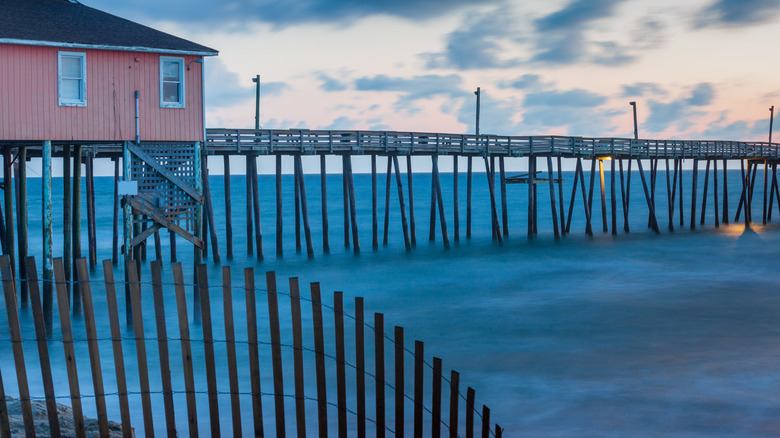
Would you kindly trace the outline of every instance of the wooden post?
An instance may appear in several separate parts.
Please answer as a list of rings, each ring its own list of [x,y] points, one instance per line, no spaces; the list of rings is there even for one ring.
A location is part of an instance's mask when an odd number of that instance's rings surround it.
[[[651,226],[656,234],[660,233],[656,218],[655,211],[649,192],[642,166],[641,159],[637,159],[637,163],[639,172],[641,177],[648,207],[651,217]]]
[[[125,267],[128,273],[131,293],[131,302],[133,317],[133,326],[135,338],[136,350],[142,406],[144,422],[144,426],[145,436],[154,437],[153,414],[150,393],[149,375],[148,370],[143,319],[142,313],[141,290],[137,271],[137,261],[133,260]]]
[[[715,226],[716,228],[720,226],[719,219],[719,210],[718,187],[718,175],[717,160],[713,160],[713,201],[714,205],[713,209]],[[771,210],[771,203],[770,208]]]
[[[249,362],[252,406],[254,424],[254,436],[264,436],[263,418],[262,409],[262,397],[259,361],[258,335],[256,307],[256,296],[254,270],[247,267],[244,271],[245,299],[246,303],[247,338]]]
[[[73,164],[72,201],[72,247],[71,264],[73,284],[72,291],[72,310],[75,316],[80,315],[81,309],[81,304],[79,286],[79,279],[75,263],[77,259],[81,257],[81,178],[82,146],[77,144],[74,151]]]
[[[170,255],[170,259],[171,263],[175,263],[177,262],[176,239],[176,233],[173,232],[169,230],[169,237]]]
[[[608,232],[607,215],[606,211],[605,182],[603,163],[603,159],[598,159],[599,172],[600,182],[601,206],[601,211],[603,227],[603,232]]]
[[[458,164],[459,158],[456,154],[453,157],[453,212],[454,216],[453,221],[453,226],[454,240],[456,243],[459,242],[459,230],[460,226],[459,217],[459,202],[458,179],[459,175],[458,168]]]
[[[431,419],[431,438],[441,438],[441,432],[442,386],[442,359],[435,357],[433,358],[432,375],[432,390]]]
[[[52,437],[60,436],[60,431],[56,400],[55,395],[47,340],[49,336],[47,332],[44,316],[35,261],[34,257],[26,257],[23,261],[25,265],[28,276],[29,293],[30,303],[32,308],[34,325],[43,386],[46,399],[46,407],[50,433]],[[0,394],[4,400],[4,395]]]
[[[424,344],[420,341],[415,341],[414,366],[414,438],[423,438],[423,412],[424,374]]]
[[[339,438],[346,438],[347,434],[347,409],[346,386],[346,369],[345,365],[346,361],[345,348],[345,335],[343,297],[343,292],[334,292],[334,315],[336,363],[337,389],[337,409],[338,431]],[[325,414],[328,414],[326,409]]]
[[[558,198],[559,206],[560,222],[561,234],[566,234],[569,230],[565,230],[564,226],[565,220],[564,214],[565,214],[563,194],[563,188],[562,165],[561,158],[559,155],[557,158],[558,191]]]
[[[405,412],[404,405],[405,380],[404,357],[404,332],[403,327],[394,326],[394,367],[395,377],[394,384],[395,388],[394,395],[395,417],[395,437],[404,437],[404,431],[405,421],[404,416]]]
[[[490,438],[490,431],[491,427],[490,420],[490,412],[489,408],[485,405],[483,405],[482,416],[482,435],[481,433],[482,438]]]
[[[435,241],[436,210],[436,203],[437,201],[435,179],[432,171],[431,178],[431,202],[429,226],[429,241],[431,242]],[[433,155],[432,158],[433,161]]]
[[[283,256],[283,222],[282,199],[282,156],[277,153],[275,160],[276,168],[275,166],[276,208],[276,252],[277,256]]]
[[[276,437],[286,437],[285,424],[284,391],[284,383],[282,365],[281,347],[278,302],[276,283],[276,277],[274,272],[270,271],[266,273],[266,283],[269,317],[272,358],[274,393],[275,417]]]
[[[77,369],[69,307],[67,290],[65,286],[65,277],[62,259],[58,258],[53,261],[55,273],[55,282],[60,319],[64,352],[70,393],[70,397],[73,416],[74,427],[77,437],[83,438],[86,436]],[[25,398],[29,398],[29,394]]]
[[[696,210],[697,192],[698,170],[698,159],[693,159],[693,170],[691,190],[691,208],[690,229],[694,230],[696,226]]]
[[[466,418],[466,438],[474,438],[474,426],[475,396],[475,392],[473,388],[469,387],[467,389]]]
[[[679,173],[679,183],[678,188],[679,198],[678,203],[679,201],[679,223],[680,227],[684,227],[684,212],[683,203],[684,205],[683,195],[684,191],[683,190],[683,160],[679,159],[678,171]]]
[[[119,169],[119,157],[112,158],[114,165],[114,190],[112,214],[112,230],[113,234],[112,243],[112,263],[115,267],[118,263],[119,245],[118,240],[119,224],[118,226],[119,210],[119,205],[118,184],[120,176]],[[66,213],[68,209],[64,209]]]
[[[350,208],[349,199],[349,189],[346,166],[346,155],[342,155],[342,184],[343,206],[343,220],[344,224],[343,228],[344,236],[344,247],[349,249],[350,245],[349,206]],[[388,160],[388,166],[390,165]],[[389,188],[389,181],[388,186]]]
[[[613,157],[610,161],[611,168],[610,171],[610,177],[611,181],[610,186],[611,191],[610,198],[611,204],[612,234],[615,235],[617,234],[617,217],[616,194],[616,186],[615,163],[616,159]]]
[[[296,162],[296,155],[293,156],[294,162],[293,178],[294,180],[294,206],[295,218],[294,222],[295,226],[295,249],[298,254],[301,250],[301,211],[300,190],[298,174],[298,170]]]
[[[767,199],[768,177],[768,164],[766,159],[764,159],[763,185],[763,224],[765,225],[767,222]]]
[[[293,344],[294,378],[294,394],[296,418],[296,426],[299,436],[303,436],[305,429],[305,405],[304,382],[303,357],[301,309],[299,285],[297,276],[289,279],[290,295],[290,301],[292,328]]]
[[[727,160],[723,158],[723,205],[722,220],[724,224],[729,224],[728,207],[728,197],[727,174]],[[780,204],[780,198],[779,200],[779,206]]]
[[[677,182],[679,170],[678,169],[680,161],[677,159],[673,159],[674,166],[673,171],[673,178],[671,194],[670,211],[670,223],[669,228],[671,232],[675,228],[673,227],[674,217],[675,204],[677,189]]]
[[[53,272],[53,252],[52,189],[51,160],[52,154],[51,141],[43,141],[42,154],[42,180],[43,252],[42,276],[43,288],[43,310],[47,333],[51,335],[53,331],[53,290],[52,286]],[[69,253],[66,247],[65,254]],[[67,279],[63,271],[63,276]]]
[[[254,228],[256,252],[257,260],[263,260],[264,256],[260,214],[259,187],[258,173],[257,169],[256,156],[251,156],[252,186],[252,193],[253,215]]]
[[[376,154],[371,154],[371,176],[372,198],[372,249],[378,249],[378,210],[377,187],[377,171]]]
[[[488,179],[488,186],[491,204],[491,216],[493,231],[494,229],[493,237],[499,241],[499,243],[504,243],[501,235],[499,221],[497,211],[495,195],[494,179],[489,163],[488,159],[485,155],[484,159],[486,170],[486,175]]]
[[[234,323],[231,275],[231,271],[229,266],[225,266],[222,270],[223,309],[228,369],[232,419],[232,433],[234,437],[240,438],[242,435],[242,429],[239,386]]]
[[[158,260],[151,263],[152,279],[152,285],[154,308],[160,365],[161,380],[163,392],[163,403],[165,412],[166,424],[166,430],[169,437],[177,435],[175,420],[174,403],[173,399],[169,352],[168,347],[168,336],[165,318],[166,316],[164,304],[162,273],[162,263]],[[229,349],[231,344],[227,344]]]
[[[204,348],[207,385],[211,430],[211,437],[220,437],[220,419],[218,403],[218,392],[217,388],[215,359],[213,343],[212,327],[210,303],[210,296],[207,273],[208,271],[206,264],[197,265],[198,274],[202,315],[202,327]]]
[[[96,220],[95,201],[94,178],[94,156],[90,153],[87,158],[87,163],[86,167],[87,175],[86,174],[87,200],[88,228],[88,235],[89,265],[90,269],[94,269],[97,263],[97,256],[96,249],[97,245],[96,238]]]
[[[411,251],[411,246],[406,216],[406,210],[404,198],[402,182],[397,155],[392,156],[395,172],[399,202],[399,209],[401,216],[404,239],[405,247],[407,251]]]
[[[217,238],[217,233],[214,213],[213,208],[213,203],[211,197],[209,179],[209,172],[206,164],[207,160],[207,156],[204,149],[202,160],[203,189],[205,201],[205,208],[208,219],[207,221],[209,226],[208,229],[211,240],[212,252],[213,261],[218,264],[220,263],[220,255]]]
[[[328,406],[327,397],[327,385],[325,363],[325,354],[323,324],[322,301],[319,283],[311,283],[310,286],[314,340],[315,363],[316,375],[317,397],[318,429],[320,437],[326,437],[328,433],[327,410]],[[343,366],[343,360],[341,363],[337,362],[337,366]],[[343,342],[342,344],[342,354],[343,352]],[[343,379],[339,380],[343,383]]]
[[[247,155],[245,158],[245,178],[246,182],[245,187],[246,230],[247,250],[247,255],[252,255],[253,251],[253,223],[252,225],[253,217],[252,210],[253,208],[251,195],[253,190],[251,175],[251,156]],[[277,190],[278,188],[278,182],[277,184]]]
[[[623,216],[623,227],[625,233],[630,231],[629,225],[627,195],[624,178],[623,161],[621,158],[619,162],[620,179],[621,191],[621,197]],[[630,163],[630,157],[629,160]]]
[[[433,164],[433,177],[435,181],[435,188],[438,207],[441,230],[444,247],[448,249],[450,245],[447,227],[446,218],[440,181],[438,166],[438,156],[432,156]]]
[[[591,159],[591,165],[590,176],[589,189],[587,199],[587,205],[588,215],[592,218],[592,208],[593,194],[595,178],[595,174],[596,162],[598,161],[595,157]]]
[[[460,396],[459,391],[459,372],[452,370],[450,378],[450,396],[449,433],[449,438],[458,438],[458,433],[459,401]]]
[[[580,157],[577,160],[577,172],[579,175],[580,185],[583,201],[584,212],[586,217],[586,234],[592,237],[592,227],[591,216],[589,207],[588,202],[589,197],[587,195],[585,185],[585,177]],[[591,172],[592,177],[593,172]]]
[[[233,240],[232,217],[231,186],[230,155],[223,155],[223,177],[225,210],[226,226],[226,248],[228,261],[233,259]]]
[[[17,214],[18,240],[19,273],[20,281],[20,285],[21,307],[26,309],[28,300],[28,291],[26,267],[24,261],[28,254],[28,216],[27,193],[26,162],[26,158],[27,154],[26,147],[22,146],[19,149],[18,162],[16,165],[16,175],[15,179],[16,185]]]
[[[133,322],[129,279],[129,274],[126,267],[130,265],[130,260],[132,260],[132,254],[133,250],[132,245],[133,218],[131,206],[126,202],[123,208],[123,263],[125,268],[124,275],[124,280],[126,319],[126,324],[131,327]],[[131,142],[123,141],[122,175],[123,181],[130,181],[132,178],[132,158],[128,147]],[[200,256],[200,251],[196,248],[194,252],[196,257]],[[193,166],[198,173],[199,171],[199,166]],[[197,153],[194,159],[198,159]]]
[[[777,185],[777,173],[776,175],[777,167],[777,163],[773,163],[772,168],[772,182],[769,189],[770,193],[769,205],[768,210],[768,220],[771,221],[772,215],[772,210],[774,197],[775,193],[775,189]],[[780,199],[777,200],[780,202]]]
[[[6,226],[5,231],[6,235],[5,239],[6,245],[5,250],[5,254],[9,256],[10,265],[13,272],[15,272],[16,260],[14,244],[14,222],[13,199],[13,194],[14,188],[12,175],[11,152],[10,145],[3,148],[4,164],[4,200],[5,216],[4,221]]]
[[[320,155],[320,171],[321,193],[322,230],[323,244],[323,253],[329,253],[329,231],[327,205],[327,183],[326,160],[326,155]]]
[[[108,436],[109,432],[108,418],[106,409],[105,396],[100,358],[98,344],[98,337],[95,322],[95,315],[92,298],[90,283],[88,280],[82,283],[81,289],[83,300],[83,307],[87,341],[95,398],[97,417],[98,415],[98,429],[101,436]],[[77,261],[80,278],[89,279],[89,272],[87,266],[87,262],[82,258]]]
[[[348,187],[350,211],[350,217],[352,234],[353,250],[356,254],[360,252],[357,218],[356,202],[355,197],[354,184],[352,171],[351,156],[349,155],[345,155],[345,160],[348,176]]]
[[[64,145],[63,150],[63,252],[66,281],[71,281],[72,234],[72,203],[71,197],[72,193],[71,184],[71,154],[70,145]],[[49,141],[48,151],[49,164],[46,168],[46,152],[42,153],[44,162],[44,172],[47,172],[51,177],[51,146]],[[43,282],[44,298],[44,309],[46,306],[46,299],[47,295],[51,297],[52,290],[50,281]],[[71,287],[69,282],[66,288],[70,294]],[[46,274],[46,269],[44,266],[43,275],[45,280]],[[46,148],[46,142],[44,142],[44,151]]]
[[[376,412],[375,416],[376,430],[376,438],[384,438],[386,425],[385,420],[385,384],[384,321],[383,314],[375,312],[374,317],[375,365],[375,402]]]
[[[303,218],[303,223],[308,257],[313,259],[314,255],[312,238],[309,220],[308,207],[302,165],[302,160],[300,155],[295,155],[295,161],[296,173],[298,181],[298,188],[300,196],[300,202]]]
[[[10,335],[16,373],[25,432],[26,437],[35,437],[35,429],[26,368],[22,340],[22,334],[19,322],[17,295],[13,268],[9,255],[3,255],[0,259],[0,268],[2,275],[2,281]],[[6,161],[6,168],[10,167],[10,162]],[[6,183],[11,184],[7,178]]]
[[[668,221],[668,227],[671,232],[673,229],[673,207],[674,209],[672,187],[671,183],[669,161],[668,157],[665,161],[666,184],[667,190],[667,199]],[[676,173],[675,176],[676,179]]]
[[[117,306],[117,300],[115,283],[112,265],[107,259],[103,263],[107,307],[110,325],[113,355],[116,375],[123,438],[131,438],[134,434],[131,424],[128,397],[122,342]],[[34,260],[31,259],[30,273],[34,268]],[[53,432],[51,436],[56,436]]]
[[[392,159],[388,154],[387,159],[386,177],[385,196],[384,221],[383,240],[383,244],[385,247],[388,243],[389,231],[389,216],[390,200],[391,188],[392,166]],[[347,232],[346,227],[344,232]]]
[[[162,261],[162,251],[160,234],[159,229],[154,231],[154,236],[155,254],[156,260],[161,261]]]
[[[560,238],[560,235],[558,223],[558,214],[556,208],[555,191],[553,170],[552,165],[552,157],[548,155],[547,159],[548,175],[549,187],[550,191],[551,211],[552,218],[554,230],[554,235],[556,239]]]
[[[650,160],[651,169],[650,174],[650,196],[653,207],[655,210],[655,191],[657,175],[658,160],[654,158]],[[652,220],[648,215],[648,228],[652,228]]]
[[[194,385],[193,362],[187,312],[187,307],[183,275],[180,262],[172,265],[175,288],[179,326],[179,336],[181,340],[181,349],[183,369],[186,394],[187,418],[189,437],[194,438],[198,437],[198,420],[196,398]]]
[[[700,217],[700,224],[704,225],[705,221],[706,205],[707,201],[708,185],[709,181],[710,165],[711,164],[709,159],[706,160],[705,177],[703,190],[702,203]]]
[[[577,166],[575,171],[575,175],[572,187],[572,191],[570,200],[569,205],[567,217],[566,221],[561,223],[562,230],[565,230],[565,233],[569,234],[573,211],[579,179],[580,174],[579,173],[580,160],[578,157]],[[560,172],[560,166],[559,169]]]
[[[366,372],[365,365],[365,337],[364,302],[363,297],[355,297],[355,358],[356,374],[357,424],[357,432],[359,438],[366,438],[366,405],[365,407],[366,397],[365,376]]]
[[[466,235],[467,239],[471,239],[471,234],[472,202],[471,204],[472,196],[472,157],[468,155],[467,160],[467,228]]]
[[[407,171],[408,192],[409,200],[409,211],[410,233],[410,240],[412,246],[416,246],[416,229],[414,211],[413,177],[411,155],[406,155]]]
[[[499,159],[499,168],[500,188],[502,211],[502,216],[503,236],[509,236],[508,227],[508,213],[507,209],[508,204],[507,199],[506,180],[504,158],[502,155]],[[549,171],[551,176],[550,180],[552,183],[552,172],[551,167]],[[552,163],[549,159],[548,164]],[[554,193],[553,196],[554,199]],[[557,216],[556,219],[557,222]]]

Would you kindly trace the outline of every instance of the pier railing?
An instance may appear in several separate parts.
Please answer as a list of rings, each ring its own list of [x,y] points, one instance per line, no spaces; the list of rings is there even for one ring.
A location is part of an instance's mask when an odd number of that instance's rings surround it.
[[[233,436],[241,436],[243,427],[249,435],[284,437],[292,427],[285,422],[293,416],[298,437],[308,429],[322,437],[337,428],[339,436],[402,436],[409,428],[417,436],[474,436],[475,420],[482,423],[481,437],[502,436],[501,427],[491,426],[489,408],[476,409],[474,389],[461,393],[458,373],[452,370],[446,378],[439,358],[425,358],[423,342],[404,343],[404,328],[395,326],[392,339],[385,332],[384,315],[376,312],[370,320],[365,319],[363,298],[354,298],[354,314],[346,313],[342,292],[334,292],[332,306],[322,301],[319,283],[311,283],[308,297],[301,294],[298,278],[290,278],[287,291],[277,288],[275,273],[265,273],[266,289],[256,287],[254,269],[244,269],[244,285],[232,287],[230,267],[222,268],[222,284],[209,286],[206,265],[198,266],[199,286],[183,283],[181,264],[172,264],[173,282],[163,282],[160,262],[151,263],[151,281],[139,281],[135,261],[128,265],[129,282],[115,281],[111,261],[104,261],[104,281],[86,280],[72,284],[65,280],[62,259],[55,259],[54,299],[45,284],[41,295],[34,258],[26,258],[30,302],[35,330],[22,331],[19,313],[31,310],[17,305],[17,287],[7,255],[0,258],[9,331],[0,336],[0,342],[12,348],[14,363],[0,363],[0,372],[15,372],[26,436],[35,436],[34,417],[43,418],[43,412],[33,413],[33,400],[45,401],[50,436],[59,436],[60,426],[56,400],[70,401],[76,436],[86,436],[82,403],[95,403],[99,435],[108,436],[109,418],[120,419],[123,436],[132,436],[129,397],[140,397],[143,410],[144,435],[162,432],[175,437],[185,423],[190,437],[198,434],[199,418],[206,418],[206,412],[197,413],[196,397],[208,397],[209,429],[201,432],[215,437],[228,428]],[[31,394],[25,363],[31,364],[29,343],[36,344],[44,394]],[[5,393],[0,373],[0,437],[11,437]],[[124,333],[120,327],[116,287],[126,288],[127,326]],[[78,321],[69,305],[68,285],[82,296],[83,321]],[[55,394],[53,378],[66,368],[70,395]],[[101,366],[100,343],[112,343],[114,367]],[[234,310],[246,314],[246,334],[235,333]],[[190,324],[186,292],[194,289],[195,324]],[[258,308],[268,311],[268,331],[258,329]],[[106,295],[105,308],[93,307],[93,290]],[[168,332],[165,315],[178,314],[178,328]],[[108,412],[106,397],[118,397],[119,412]],[[103,373],[115,373],[116,391],[106,387]],[[79,383],[88,381],[91,374],[94,394],[82,394]],[[89,279],[86,262],[82,257],[77,264],[81,279]],[[213,329],[220,318],[224,324],[224,339],[215,338]],[[143,313],[153,311],[156,328],[145,327]],[[59,313],[61,335],[52,333],[52,314]],[[89,354],[89,370],[75,355],[86,348]],[[280,323],[280,310],[289,307],[290,323]],[[165,425],[153,422],[154,413],[165,411]],[[176,309],[165,309],[166,297],[176,296]],[[274,413],[272,424],[264,423],[263,408]],[[138,379],[127,379],[126,367],[138,370]],[[158,352],[159,361],[147,356],[147,348]],[[304,385],[304,376],[313,377],[316,385]],[[391,401],[394,407],[393,422],[387,420]],[[220,306],[212,297],[221,296],[223,313],[218,315]],[[160,376],[159,387],[150,379],[150,375]],[[235,301],[233,291],[237,297],[245,296],[245,304]],[[128,357],[123,345],[136,351]],[[315,412],[305,410],[307,405],[316,404]],[[73,331],[84,324],[85,334]],[[251,410],[242,413],[242,400]],[[449,415],[442,415],[443,406],[449,406]],[[355,388],[348,398],[347,388]],[[442,399],[448,392],[449,404]],[[230,384],[224,387],[226,373]],[[309,328],[302,321],[312,321]]]
[[[286,130],[260,129],[207,129],[206,143],[210,154],[254,153],[259,155],[268,154],[367,154],[500,156],[515,157],[535,155],[591,158],[608,156],[618,158],[687,158],[750,159],[757,158],[780,159],[780,144],[763,142],[700,140],[668,140],[555,136],[509,136],[380,131],[346,131],[294,129]]]

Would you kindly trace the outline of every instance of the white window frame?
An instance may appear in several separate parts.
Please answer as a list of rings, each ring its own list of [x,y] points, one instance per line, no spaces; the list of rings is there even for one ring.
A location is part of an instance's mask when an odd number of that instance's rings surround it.
[[[185,70],[184,66],[185,60],[183,57],[178,57],[160,56],[159,77],[160,99],[160,108],[185,108],[185,97],[186,93],[185,82]],[[180,102],[164,102],[163,85],[164,85],[163,78],[163,67],[165,62],[177,62],[179,66],[180,88]]]
[[[58,100],[59,106],[68,106],[87,107],[87,89],[86,84],[87,80],[86,59],[86,52],[78,52],[58,51]],[[64,98],[62,95],[62,61],[63,57],[67,57],[80,58],[81,62],[81,84],[80,91],[81,99],[74,99]]]

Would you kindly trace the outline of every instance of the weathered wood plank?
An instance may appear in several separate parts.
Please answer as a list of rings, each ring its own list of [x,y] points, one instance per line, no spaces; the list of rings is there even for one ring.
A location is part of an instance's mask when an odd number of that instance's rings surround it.
[[[266,283],[269,319],[272,359],[274,394],[276,437],[286,437],[284,399],[284,385],[281,350],[281,341],[279,321],[278,302],[276,283],[276,274],[272,271],[266,272]]]
[[[302,332],[301,301],[298,278],[293,277],[289,279],[290,295],[290,301],[293,341],[294,380],[296,423],[296,431],[299,438],[306,437],[305,403],[303,357]]]
[[[154,436],[153,414],[150,393],[150,387],[145,338],[142,310],[141,291],[138,275],[137,261],[131,260],[126,266],[126,271],[128,275],[131,298],[131,303],[133,318],[133,326],[135,338],[136,350],[142,406],[144,422],[144,431],[146,436],[150,437]]]
[[[310,286],[314,340],[315,363],[316,373],[317,399],[318,425],[319,437],[326,438],[328,434],[327,391],[327,382],[325,364],[325,354],[323,320],[322,303],[320,287],[320,283],[311,283]],[[338,337],[336,341],[338,344]]]
[[[202,328],[204,347],[207,384],[211,430],[210,432],[212,437],[219,437],[221,433],[220,424],[220,418],[218,400],[218,391],[216,377],[216,370],[214,349],[210,301],[210,294],[208,282],[208,268],[205,264],[197,265],[198,275],[198,287],[200,291],[200,299],[202,314],[201,324]]]
[[[120,410],[120,414],[122,429],[122,434],[124,438],[131,438],[134,434],[131,423],[128,396],[122,341],[119,321],[116,290],[112,263],[105,259],[103,262],[103,268],[108,312],[116,377]]]
[[[193,361],[187,309],[185,285],[182,270],[181,263],[174,263],[172,267],[175,288],[175,292],[179,325],[179,331],[186,396],[187,416],[188,431],[191,438],[195,438],[199,436],[198,427],[198,420],[196,398],[194,383]]]
[[[224,324],[227,356],[232,420],[232,433],[234,437],[240,438],[242,435],[242,429],[239,386],[237,357],[236,356],[236,343],[234,323],[231,270],[229,266],[225,266],[222,270],[222,283],[223,305]]]
[[[244,271],[245,299],[246,303],[247,338],[250,373],[251,394],[252,404],[254,432],[254,436],[264,436],[264,431],[262,407],[262,396],[260,375],[257,320],[255,279],[254,274],[254,269],[247,267]]]

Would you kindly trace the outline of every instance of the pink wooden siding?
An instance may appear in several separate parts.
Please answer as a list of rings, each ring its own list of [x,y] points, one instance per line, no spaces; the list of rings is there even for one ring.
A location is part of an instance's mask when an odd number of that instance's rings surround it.
[[[0,140],[106,141],[135,140],[135,90],[140,91],[140,138],[145,141],[203,141],[203,128],[202,63],[193,63],[189,72],[186,65],[201,56],[182,56],[185,60],[185,108],[160,108],[159,54],[100,50],[66,49],[19,45],[0,44]],[[87,107],[58,107],[58,51],[86,52]]]

